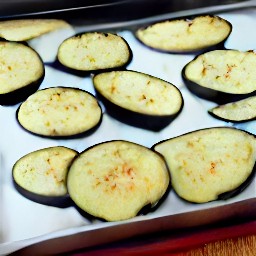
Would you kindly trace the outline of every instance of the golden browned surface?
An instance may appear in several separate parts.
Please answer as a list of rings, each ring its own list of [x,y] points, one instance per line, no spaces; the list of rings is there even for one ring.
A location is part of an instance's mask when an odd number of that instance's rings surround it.
[[[0,73],[0,94],[5,94],[28,85],[36,81],[41,78],[44,73],[44,67],[42,62],[40,58],[36,52],[30,48],[20,43],[10,42],[0,42],[0,64],[1,68]]]
[[[253,170],[255,164],[256,154],[256,141],[254,137],[240,130],[228,128],[211,128],[192,132],[163,142],[156,145],[155,150],[164,156],[166,160],[170,170],[172,178],[172,185],[176,192],[183,198],[189,201],[200,203],[211,201],[217,199],[219,194],[234,190],[246,180]]]
[[[149,204],[155,205],[166,192],[169,182],[168,170],[162,157],[147,148],[130,142],[120,141],[113,141],[111,142],[103,143],[95,146],[81,154],[73,163],[69,171],[67,182],[68,189],[70,196],[79,207],[94,216],[100,217],[110,221],[124,220],[134,217],[142,207]]]
[[[185,75],[187,79],[196,83],[204,87],[210,88],[216,90],[228,93],[239,94],[243,94],[250,93],[256,90],[255,80],[256,78],[255,70],[256,68],[256,55],[253,51],[248,52],[244,52],[236,50],[214,50],[198,56],[195,60],[191,61],[186,67],[185,71]]]
[[[103,96],[115,104],[124,108],[140,113],[154,115],[171,115],[177,113],[180,109],[182,105],[182,97],[180,91],[176,87],[169,83],[158,78],[143,73],[131,71],[114,71],[99,74],[94,77],[94,86]]]
[[[92,32],[90,33],[86,33],[66,39],[60,46],[58,52],[58,58],[61,63],[66,66],[73,69],[87,71],[93,70],[113,68],[122,66],[127,63],[130,58],[130,50],[126,42],[119,36],[114,34],[108,33],[104,33]]]
[[[78,90],[71,88],[62,88],[56,87],[54,88],[50,88],[38,91],[27,99],[21,106],[18,114],[18,118],[21,125],[26,129],[37,134],[49,136],[67,136],[81,133],[86,131],[97,125],[101,117],[101,110],[96,99],[90,94],[82,90]]]
[[[15,163],[13,170],[13,176],[17,184],[29,191],[35,193],[42,195],[48,195],[59,196],[67,194],[66,182],[66,178],[69,166],[74,157],[77,155],[77,152],[71,149],[63,147],[51,147],[32,152],[24,156]]]
[[[189,19],[185,20],[185,19],[169,21],[165,21],[154,24],[146,28],[139,29],[136,34],[139,39],[145,44],[151,47],[158,49],[169,51],[186,51],[191,50],[198,49],[219,43],[229,35],[231,28],[229,24],[224,20],[218,17],[206,16],[199,16],[192,20]]]

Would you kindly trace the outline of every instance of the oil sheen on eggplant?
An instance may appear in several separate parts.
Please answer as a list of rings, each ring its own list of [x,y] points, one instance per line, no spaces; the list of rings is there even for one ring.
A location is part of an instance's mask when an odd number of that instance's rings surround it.
[[[23,44],[19,43],[3,41],[0,44],[1,73],[0,86],[0,105],[14,105],[26,99],[30,95],[36,91],[37,91],[40,85],[44,78],[45,72],[44,65],[39,55],[31,48]]]
[[[222,104],[244,99],[252,96],[256,96],[256,85],[255,83],[256,75],[255,71],[256,67],[256,54],[252,51],[243,52],[236,50],[215,50],[199,55],[185,66],[182,71],[183,78],[186,85],[191,92],[200,97],[217,103]]]
[[[119,121],[137,127],[154,131],[158,131],[164,128],[172,122],[182,110],[183,104],[183,98],[179,89],[172,84],[153,76],[139,72],[126,70],[127,71],[114,71],[101,73],[94,76],[93,83],[100,100],[102,101],[105,106],[108,113]]]
[[[81,71],[93,71],[113,69],[124,67],[129,63],[132,57],[132,53],[130,48],[128,44],[122,37],[115,34],[110,33],[92,32],[89,32],[76,35],[63,41],[59,48],[57,57],[59,62],[66,67],[70,69]]]
[[[142,208],[147,205],[155,206],[167,192],[170,178],[166,163],[161,155],[143,146],[127,141],[108,141],[93,146],[87,149],[78,156],[71,165],[68,175],[67,182],[68,191],[71,198],[77,206],[85,212],[95,217],[110,221],[116,221],[129,219],[137,215]]]
[[[190,18],[167,20],[158,22],[138,29],[135,34],[138,40],[150,48],[160,51],[174,53],[183,53],[196,52],[208,50],[213,48],[218,49],[224,47],[224,43],[229,36],[232,30],[232,25],[227,21],[217,16],[204,15],[206,16],[198,16]]]
[[[72,203],[67,193],[67,188],[66,184],[67,180],[67,173],[70,165],[79,152],[62,146],[56,146],[37,150],[21,157],[14,165],[12,170],[13,180],[16,188],[21,194],[29,199],[39,203],[53,206],[64,207],[68,206]]]
[[[59,29],[70,26],[67,22],[63,20],[53,19],[19,19],[15,20],[8,20],[0,21],[0,37],[8,41],[22,42],[25,41],[38,37],[46,33]]]
[[[153,149],[163,155],[166,161],[170,171],[172,179],[172,187],[180,197],[190,202],[199,203],[205,203],[210,201],[230,198],[238,194],[248,186],[253,179],[256,169],[256,139],[254,135],[244,131],[228,127],[215,127],[195,131],[173,138],[160,142],[153,146]]]
[[[235,123],[251,121],[256,119],[256,96],[252,96],[242,100],[225,104],[223,105],[219,105],[209,110],[208,111],[209,114],[218,119],[220,119],[229,122],[237,122]]]
[[[102,115],[102,110],[96,98],[91,94],[83,90],[77,88],[63,87],[53,87],[37,91],[21,104],[17,111],[17,118],[20,125],[26,130],[36,135],[52,138],[66,138],[83,136],[88,135],[95,131],[101,123]]]

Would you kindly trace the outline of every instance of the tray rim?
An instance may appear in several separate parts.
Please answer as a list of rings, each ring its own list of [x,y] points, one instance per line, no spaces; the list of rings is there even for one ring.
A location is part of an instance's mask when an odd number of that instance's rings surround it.
[[[11,244],[16,244],[16,249],[6,253],[16,252],[20,255],[22,255],[18,253],[26,253],[23,255],[29,255],[35,253],[38,248],[43,248],[47,245],[48,250],[53,250],[49,253],[55,253],[54,248],[50,247],[59,243],[59,240],[63,239],[67,239],[67,246],[71,246],[71,247],[67,249],[73,249],[70,243],[72,244],[71,240],[73,240],[74,236],[78,236],[78,240],[83,239],[84,233],[91,235],[88,233],[97,231],[98,229],[87,231],[82,230],[73,234],[69,234],[62,236],[56,236],[60,231],[52,232],[53,238],[48,239],[44,240],[45,235],[29,239],[25,241],[27,245],[19,244],[24,241],[18,241],[8,242],[0,244],[0,256],[1,254],[1,247],[7,247]],[[191,10],[178,12],[137,20],[126,22],[103,24],[105,25],[97,25],[87,26],[85,31],[96,30],[116,29],[123,28],[132,28],[138,25],[154,22],[165,19],[173,18],[190,15],[204,14],[209,12],[209,8],[199,8],[201,9],[196,9],[191,12]],[[240,218],[256,218],[256,198],[252,198],[232,203],[231,204],[213,207],[206,209],[189,212],[186,212],[185,215],[188,214],[188,216],[197,212],[201,216],[205,215],[205,211],[210,212],[213,208],[217,209],[221,211],[227,207],[232,208],[231,212],[223,220],[227,219],[231,217]],[[232,11],[244,8],[256,7],[256,1],[252,0],[236,4],[222,6],[218,6],[221,8],[212,9],[210,12],[225,12]],[[151,223],[159,221],[161,227],[169,229],[169,225],[163,225],[162,219],[167,217],[167,219],[172,217],[180,219],[180,215],[184,215],[184,213],[179,213],[173,215],[157,217],[147,220]],[[134,222],[122,223],[115,225],[107,226],[100,229],[105,229],[104,230],[113,228],[118,230],[120,226],[124,228],[128,225],[132,224],[133,225],[137,223],[141,224],[145,220],[135,220]],[[250,207],[248,212],[244,215],[244,210],[242,206],[248,207],[252,205],[254,204],[253,208]],[[220,221],[214,217],[209,219],[209,223],[203,223],[203,224],[208,224],[215,221]],[[131,233],[126,237],[120,238],[128,238],[137,234]],[[93,244],[87,244],[86,246],[98,245],[99,243]],[[236,215],[234,217],[232,213],[235,210]],[[181,226],[177,226],[178,229],[185,228]],[[188,227],[198,226],[197,224],[190,226],[185,226]],[[243,5],[246,3],[250,3],[250,5]],[[113,241],[118,241],[119,239],[114,239]],[[157,231],[152,230],[152,232],[156,232]],[[62,251],[58,251],[58,253]]]

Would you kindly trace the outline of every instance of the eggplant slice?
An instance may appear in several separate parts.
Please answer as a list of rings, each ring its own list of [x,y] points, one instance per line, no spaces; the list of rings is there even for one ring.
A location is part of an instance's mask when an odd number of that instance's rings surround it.
[[[142,73],[134,71],[125,71],[114,71],[101,73],[94,76],[93,81],[96,91],[105,106],[108,113],[115,118],[124,123],[138,127],[155,131],[161,130],[173,121],[183,108],[183,98],[181,93],[178,88],[173,85],[172,84],[158,78]]]
[[[214,127],[195,131],[161,142],[153,146],[153,149],[163,155],[166,161],[170,171],[172,180],[172,187],[180,197],[190,202],[199,203],[204,203],[215,200],[226,199],[240,193],[253,179],[256,169],[256,140],[255,135],[234,128],[226,127]]]
[[[44,78],[45,72],[44,65],[39,55],[31,48],[20,43],[10,42],[0,42],[0,52],[1,68],[0,91],[0,105],[14,105],[26,99],[30,95],[36,91],[37,91],[40,85]]]
[[[244,52],[236,50],[215,50],[199,55],[185,66],[182,71],[182,75],[185,83],[189,90],[196,95],[207,100],[215,102],[219,104],[223,104],[247,98],[247,97],[256,96],[256,85],[255,83],[256,75],[255,71],[256,67],[256,54],[252,51]]]
[[[14,164],[12,172],[14,184],[18,191],[25,197],[38,203],[54,206],[63,207],[69,206],[72,202],[68,196],[66,183],[68,170],[74,158],[77,156],[78,152],[69,148],[60,146],[56,146],[42,149],[32,152],[22,157]]]
[[[71,198],[77,206],[87,213],[95,217],[111,221],[116,221],[129,219],[137,215],[140,210],[145,206],[149,204],[153,207],[157,204],[166,192],[169,184],[169,173],[165,162],[162,156],[143,146],[127,141],[110,141],[95,145],[87,149],[76,158],[71,166],[68,174],[67,183],[68,191]]]
[[[91,94],[78,88],[60,87],[54,87],[37,91],[37,92],[32,95],[24,102],[20,106],[17,111],[17,118],[19,123],[23,128],[32,133],[40,136],[52,138],[63,138],[78,137],[88,135],[95,131],[95,130],[100,124],[102,117],[102,111],[96,98]]]
[[[84,33],[74,36],[63,41],[59,48],[57,57],[59,62],[66,67],[72,70],[81,71],[87,71],[85,72],[93,71],[113,69],[120,68],[126,66],[130,61],[132,57],[132,53],[130,48],[127,42],[121,37],[117,35],[109,33],[93,32],[87,32],[89,33]]]
[[[135,33],[137,39],[145,45],[153,49],[164,52],[175,53],[189,53],[212,49],[224,48],[224,43],[229,36],[232,30],[232,25],[227,21],[217,16],[205,15],[207,16],[199,16],[191,18],[176,19],[161,21],[139,29]]]
[[[25,41],[38,37],[46,33],[62,28],[70,26],[68,23],[63,20],[53,19],[21,19],[17,20],[10,20],[0,21],[0,37],[8,41],[22,42]]]
[[[209,110],[208,111],[209,114],[218,119],[219,119],[230,122],[238,122],[236,123],[251,121],[256,119],[256,96],[253,96],[242,100],[217,106]]]

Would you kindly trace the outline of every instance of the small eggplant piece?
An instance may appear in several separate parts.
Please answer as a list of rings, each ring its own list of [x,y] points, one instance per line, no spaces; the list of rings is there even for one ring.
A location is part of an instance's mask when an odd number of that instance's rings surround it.
[[[129,219],[136,216],[144,206],[150,205],[154,208],[168,191],[170,176],[165,161],[161,155],[141,145],[126,141],[110,141],[101,143],[88,148],[77,157],[72,164],[69,170],[67,181],[68,192],[71,198],[78,207],[88,214],[109,221],[117,221]]]
[[[61,87],[54,87],[52,88],[48,88],[38,91],[29,97],[20,106],[17,111],[17,119],[20,125],[26,130],[34,134],[39,136],[57,139],[60,138],[71,138],[89,135],[97,129],[101,122],[102,116],[102,110],[96,98],[88,92],[77,88]]]
[[[251,121],[256,119],[256,96],[253,96],[242,100],[217,106],[209,110],[208,111],[209,114],[216,118],[224,121],[237,123]]]
[[[171,123],[175,119],[182,109],[183,105],[183,98],[179,89],[172,84],[153,76],[135,71],[112,71],[95,75],[93,79],[93,83],[100,100],[102,101],[106,108],[106,110],[111,116],[124,123],[141,128],[155,131],[159,131]]]
[[[215,102],[219,104],[223,104],[244,99],[252,96],[256,96],[255,74],[256,64],[256,54],[252,51],[244,52],[236,50],[215,50],[217,51],[212,51],[199,55],[185,66],[182,71],[182,76],[185,83],[189,90],[196,95],[201,98]]]
[[[63,41],[59,48],[57,57],[59,62],[64,66],[71,70],[87,72],[103,70],[115,69],[124,67],[130,62],[132,57],[132,53],[130,48],[127,42],[120,36],[113,34],[109,33],[93,32],[89,32],[76,35]]]
[[[8,41],[21,42],[29,40],[33,38],[35,38],[52,31],[62,28],[70,26],[68,23],[63,20],[51,19],[20,19],[18,20],[10,20],[0,21],[0,37]]]
[[[0,42],[1,75],[0,86],[0,105],[14,105],[26,99],[30,95],[36,91],[37,91],[44,78],[45,72],[44,65],[39,55],[31,48],[25,45],[20,43],[10,42]]]
[[[190,202],[199,203],[205,203],[210,201],[230,198],[238,194],[246,188],[252,181],[256,171],[256,137],[252,134],[238,129],[227,127],[215,127],[195,131],[154,144],[153,149],[163,155],[169,168],[172,180],[172,187],[180,197]]]
[[[56,146],[42,149],[32,152],[22,157],[14,164],[12,172],[14,184],[17,190],[24,196],[29,199],[38,203],[59,207],[66,207],[72,205],[72,201],[68,196],[66,183],[68,170],[73,160],[79,153],[74,150],[60,146]]]
[[[190,53],[201,52],[203,51],[224,48],[224,43],[229,36],[232,30],[232,26],[231,23],[217,16],[204,15],[206,16],[200,16],[189,18],[167,20],[158,22],[139,29],[136,31],[135,35],[138,40],[146,46],[155,50],[170,53]]]

